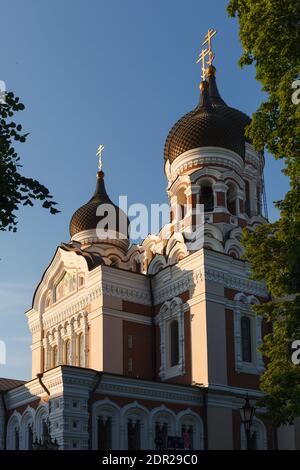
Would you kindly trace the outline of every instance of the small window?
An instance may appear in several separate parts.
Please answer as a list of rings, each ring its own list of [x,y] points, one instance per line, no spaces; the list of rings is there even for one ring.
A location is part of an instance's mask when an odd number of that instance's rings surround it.
[[[28,450],[32,450],[33,444],[33,434],[32,423],[28,425],[28,429],[27,442],[27,448]]]
[[[52,367],[56,367],[58,364],[58,349],[56,345],[54,347],[53,345],[52,352]]]
[[[202,188],[201,186],[200,200],[200,204],[203,204],[204,206],[204,212],[210,212],[214,210],[214,198],[213,191],[211,186],[203,186]]]
[[[132,335],[128,335],[128,348],[131,349],[132,349],[133,345],[133,337]]]
[[[98,416],[98,450],[108,450],[112,449],[112,421],[111,417],[102,416]]]
[[[251,216],[250,207],[250,186],[248,181],[245,181],[245,194],[246,198],[245,205],[245,210],[246,214],[250,217]]]
[[[131,451],[136,450],[140,450],[141,448],[141,424],[139,420],[133,420],[129,419],[128,422],[128,450]]]
[[[128,372],[132,372],[133,370],[133,363],[132,358],[129,358],[128,361]]]
[[[20,445],[19,430],[17,429],[15,429],[15,437],[14,435],[15,439],[15,450],[19,450]]]
[[[172,367],[178,365],[179,361],[179,330],[178,321],[175,320],[171,322],[170,327],[170,366]]]
[[[248,316],[243,316],[241,319],[241,334],[242,356],[242,361],[245,362],[251,363],[252,361],[251,334],[251,320]]]
[[[235,188],[234,186],[230,184],[228,188],[227,195],[227,208],[228,210],[232,215],[236,215],[236,193]]]
[[[182,435],[184,447],[185,450],[192,450],[193,448],[193,426],[183,425],[182,428]]]
[[[66,365],[71,365],[71,343],[70,339],[67,339],[65,342],[65,352],[64,350],[65,356],[64,361]]]
[[[166,423],[161,423],[159,422],[155,424],[155,444],[156,450],[160,451],[166,449],[167,449],[168,433],[168,424]]]
[[[85,276],[81,275],[79,277],[79,287],[82,287],[84,284],[84,277]]]
[[[260,215],[261,215],[262,204],[261,203],[261,193],[260,188],[261,187],[257,186],[257,214]]]
[[[83,333],[81,333],[78,338],[78,351],[79,359],[78,363],[79,367],[84,367],[84,337]]]

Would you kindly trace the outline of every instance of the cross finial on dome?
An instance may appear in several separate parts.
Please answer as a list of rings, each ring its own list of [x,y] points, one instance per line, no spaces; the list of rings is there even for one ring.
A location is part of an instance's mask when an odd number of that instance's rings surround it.
[[[97,149],[96,156],[97,154],[98,160],[98,171],[101,172],[102,170],[102,164],[103,166],[102,158],[102,154],[104,150],[104,148],[105,148],[103,144],[100,144]]]
[[[204,81],[206,77],[206,70],[207,66],[211,67],[214,59],[215,55],[212,50],[211,44],[211,40],[213,37],[217,32],[214,28],[210,28],[207,33],[202,43],[202,50],[198,57],[196,63],[202,62],[202,81]],[[203,48],[204,47],[207,43],[207,47]],[[206,59],[207,55],[209,57]]]

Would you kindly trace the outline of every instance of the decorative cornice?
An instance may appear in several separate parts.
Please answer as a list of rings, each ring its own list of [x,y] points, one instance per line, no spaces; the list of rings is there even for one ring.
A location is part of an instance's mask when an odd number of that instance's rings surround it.
[[[216,147],[202,147],[187,151],[177,157],[170,167],[168,172],[170,176],[169,185],[171,185],[178,175],[184,172],[193,171],[201,165],[209,164],[210,166],[217,165],[225,166],[234,170],[239,174],[242,172],[244,164],[243,160],[239,155],[232,151]]]
[[[189,388],[185,387],[175,386],[169,383],[151,382],[146,382],[142,380],[134,380],[130,381],[126,378],[112,379],[108,378],[104,378],[97,390],[96,393],[107,394],[114,396],[124,396],[137,399],[152,400],[156,400],[162,402],[174,402],[189,405],[196,405],[200,406],[202,403],[202,394],[200,389],[198,390],[192,387]]]
[[[231,263],[228,263],[228,257],[224,258],[223,253],[214,253],[215,256],[219,255],[218,267],[208,266],[209,262],[204,254],[204,261],[199,260],[199,251],[191,255],[193,261],[187,269],[183,265],[180,271],[181,262],[176,265],[174,269],[179,271],[179,273],[173,272],[169,273],[162,271],[155,276],[154,289],[154,300],[156,305],[177,296],[186,291],[193,288],[200,282],[208,280],[221,284],[225,287],[231,288],[239,291],[261,296],[266,296],[267,292],[264,283],[249,279],[245,270],[240,270],[236,275],[232,274]],[[240,261],[240,262],[244,268],[244,262]],[[203,265],[199,268],[199,264]],[[196,270],[193,266],[197,266]],[[174,279],[176,275],[177,279]]]

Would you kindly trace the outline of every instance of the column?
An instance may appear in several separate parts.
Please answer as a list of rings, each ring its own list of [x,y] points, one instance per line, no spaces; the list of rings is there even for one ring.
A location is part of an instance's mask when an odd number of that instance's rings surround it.
[[[88,367],[88,354],[89,350],[88,337],[88,315],[86,311],[84,314],[84,327],[83,331],[84,339],[84,367]]]

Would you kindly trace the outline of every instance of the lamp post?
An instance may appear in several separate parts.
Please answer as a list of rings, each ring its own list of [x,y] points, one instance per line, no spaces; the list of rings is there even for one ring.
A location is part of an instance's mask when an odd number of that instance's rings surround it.
[[[240,410],[242,421],[245,430],[247,443],[247,450],[251,450],[251,429],[253,422],[253,417],[255,413],[255,407],[251,406],[251,404],[249,399],[248,392],[245,399],[245,403],[244,405]]]

